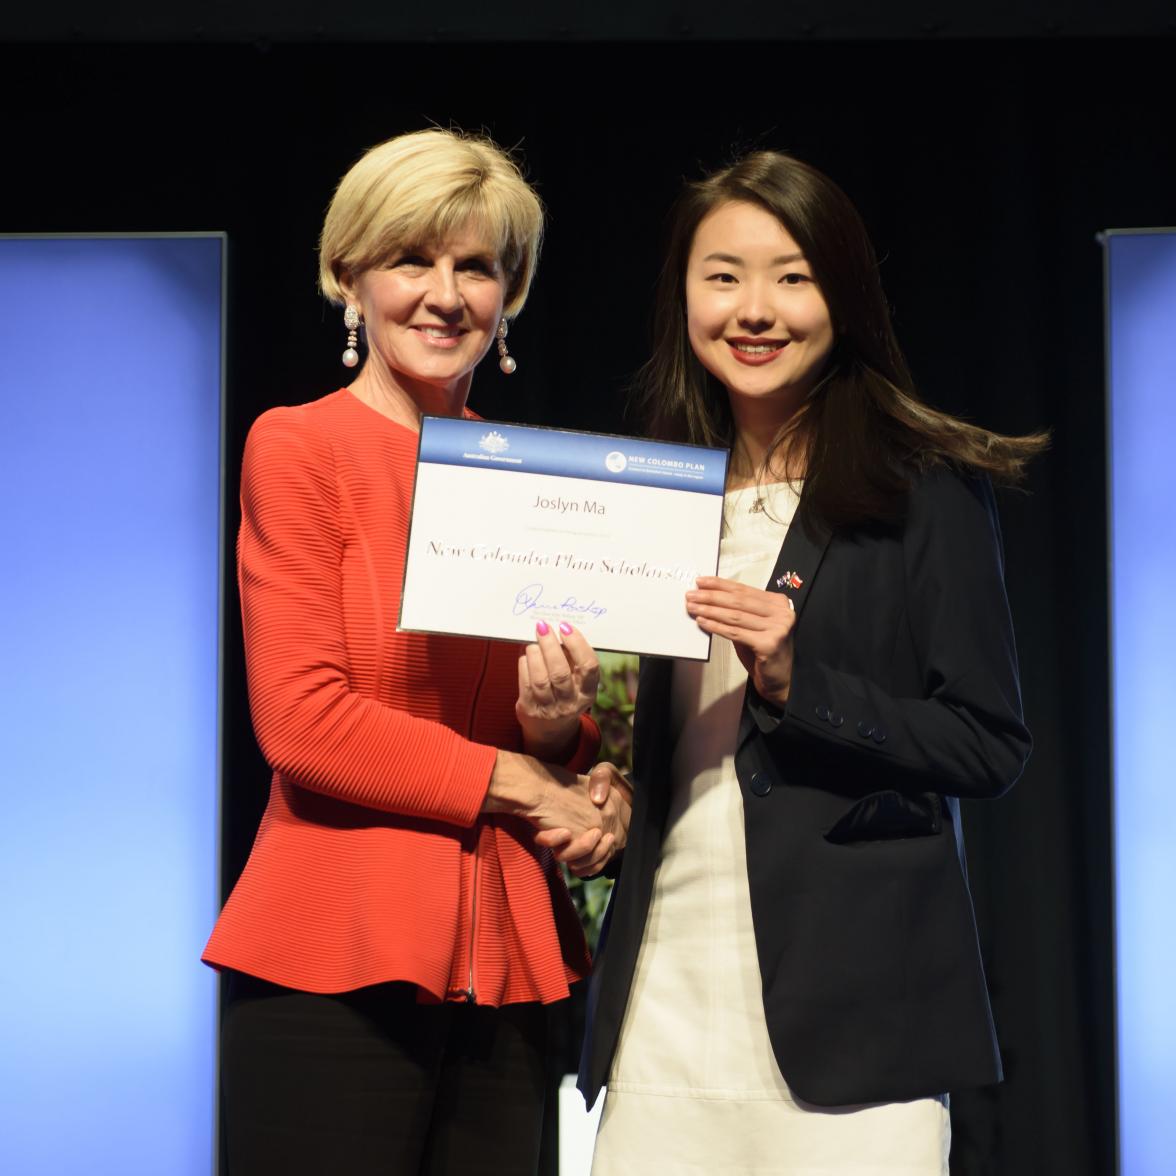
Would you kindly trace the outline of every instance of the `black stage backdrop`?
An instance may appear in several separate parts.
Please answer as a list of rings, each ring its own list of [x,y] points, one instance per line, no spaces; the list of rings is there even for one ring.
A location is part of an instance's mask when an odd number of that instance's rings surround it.
[[[1021,648],[1025,708],[1037,746],[1022,783],[1002,802],[967,806],[970,869],[1008,1079],[1001,1087],[955,1095],[953,1173],[1078,1176],[1113,1172],[1114,1106],[1103,363],[1100,229],[1176,223],[1170,40],[934,41],[882,43],[552,44],[301,46],[8,46],[0,50],[3,164],[0,232],[225,229],[230,235],[224,724],[224,884],[229,887],[243,864],[269,783],[249,730],[232,559],[240,453],[250,420],[270,405],[306,401],[343,383],[341,318],[315,295],[315,238],[334,183],[363,147],[430,121],[486,128],[504,144],[520,144],[552,215],[548,242],[531,301],[510,337],[520,370],[507,380],[489,359],[475,381],[471,404],[486,417],[614,430],[622,426],[626,382],[643,357],[664,212],[680,182],[750,146],[787,148],[832,174],[862,209],[876,241],[901,336],[924,394],[939,405],[1005,432],[1052,427],[1055,447],[1033,470],[1027,492],[1003,495],[1008,584]],[[71,331],[46,302],[42,337],[27,340],[50,364]]]

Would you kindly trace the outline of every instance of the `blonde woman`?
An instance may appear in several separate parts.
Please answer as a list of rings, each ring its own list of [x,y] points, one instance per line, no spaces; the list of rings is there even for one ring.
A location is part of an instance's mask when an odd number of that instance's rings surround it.
[[[221,1056],[225,1131],[231,1176],[253,1173],[533,1172],[537,1162],[543,1098],[544,1004],[561,999],[588,968],[587,951],[555,857],[584,873],[597,869],[623,844],[628,808],[625,794],[576,773],[591,764],[599,737],[587,713],[599,675],[593,651],[577,630],[540,626],[528,647],[396,631],[420,416],[464,414],[474,369],[525,303],[544,227],[541,204],[511,158],[488,140],[430,129],[370,149],[344,176],[326,215],[320,246],[321,291],[342,310],[343,365],[360,368],[352,384],[304,406],[271,409],[250,430],[243,464],[239,573],[251,708],[259,744],[274,771],[270,799],[248,862],[212,934],[203,958],[229,977]]]

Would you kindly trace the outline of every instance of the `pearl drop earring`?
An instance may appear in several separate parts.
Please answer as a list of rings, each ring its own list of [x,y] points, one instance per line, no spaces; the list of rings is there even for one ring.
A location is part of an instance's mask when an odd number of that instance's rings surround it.
[[[358,364],[359,358],[357,347],[358,338],[357,333],[361,321],[358,310],[354,305],[348,304],[344,311],[344,325],[348,329],[347,346],[341,357],[343,365],[349,368],[353,368]]]
[[[517,369],[517,362],[508,352],[505,340],[508,332],[508,323],[504,316],[500,321],[496,334],[500,369],[503,373],[509,375]]]

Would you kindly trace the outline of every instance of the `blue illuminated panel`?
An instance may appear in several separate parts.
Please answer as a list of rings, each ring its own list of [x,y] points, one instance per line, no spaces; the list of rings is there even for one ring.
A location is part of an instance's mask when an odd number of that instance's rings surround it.
[[[1106,238],[1110,407],[1112,653],[1119,1117],[1121,1176],[1150,1176],[1171,1172],[1176,1146],[1176,1004],[1173,1000],[1176,966],[1176,774],[1173,736],[1176,731],[1176,231],[1109,233]]]
[[[213,1165],[215,976],[197,960],[217,908],[217,712],[223,239],[203,237],[0,239],[0,619],[4,683],[0,705],[0,885],[4,915],[0,957],[0,1172],[16,1175],[207,1176]]]

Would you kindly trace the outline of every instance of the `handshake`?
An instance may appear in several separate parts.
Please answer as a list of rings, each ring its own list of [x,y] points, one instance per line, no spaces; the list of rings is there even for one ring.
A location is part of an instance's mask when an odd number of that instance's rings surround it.
[[[626,845],[632,805],[632,791],[629,783],[612,763],[599,763],[585,776],[576,776],[574,784],[566,784],[557,799],[563,802],[531,819],[538,828],[535,838],[536,844],[552,849],[557,860],[566,864],[572,873],[582,878],[599,874]],[[582,799],[585,794],[595,813],[589,813],[584,807]]]
[[[612,763],[599,763],[586,775],[577,774],[518,753],[499,751],[482,811],[505,813],[521,817],[536,827],[535,844],[548,849],[578,877],[589,877],[601,872],[626,844],[632,805],[632,787]]]

